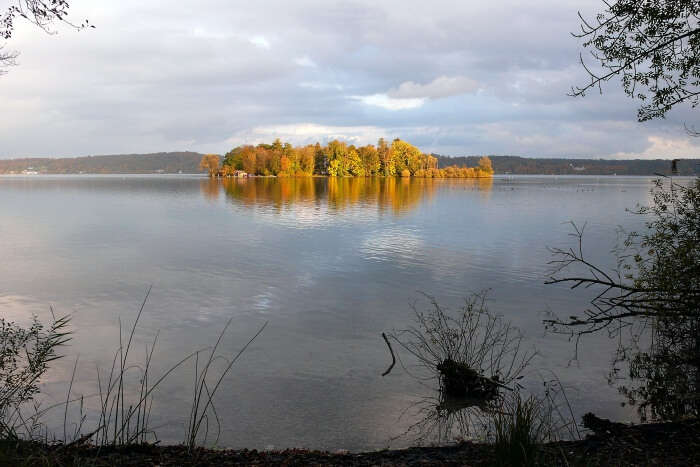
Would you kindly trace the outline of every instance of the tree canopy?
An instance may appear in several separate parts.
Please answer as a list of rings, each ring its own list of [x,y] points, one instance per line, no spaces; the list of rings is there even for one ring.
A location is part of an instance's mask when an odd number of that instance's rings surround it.
[[[625,92],[631,97],[641,100],[642,104],[638,110],[638,121],[644,121],[665,116],[668,111],[678,104],[685,103],[693,107],[698,105],[700,94],[700,4],[697,0],[620,0],[613,2],[604,1],[606,8],[592,20],[585,19],[579,12],[581,23],[581,32],[573,35],[584,40],[583,46],[590,50],[590,54],[597,67],[588,64],[581,55],[581,63],[590,77],[589,83],[572,89],[572,95],[581,96],[595,87],[602,92],[602,84],[614,77],[620,77]]]
[[[234,148],[225,155],[222,171],[243,170],[250,174],[284,176],[306,176],[315,174],[334,176],[382,176],[449,177],[469,178],[490,177],[493,173],[490,159],[484,156],[477,167],[461,167],[453,166],[442,169],[438,169],[438,160],[434,155],[424,153],[414,145],[396,138],[390,145],[382,137],[376,145],[357,146],[336,139],[323,146],[318,144],[295,147],[278,139],[270,144],[247,145]]]
[[[206,170],[210,176],[215,176],[219,170],[219,166],[220,162],[219,156],[214,154],[205,154],[202,158],[199,167],[200,170]]]

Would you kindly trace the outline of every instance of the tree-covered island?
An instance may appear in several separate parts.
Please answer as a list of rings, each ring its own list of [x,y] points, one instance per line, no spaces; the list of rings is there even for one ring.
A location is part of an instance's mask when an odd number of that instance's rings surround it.
[[[482,157],[477,167],[466,167],[450,166],[442,169],[438,168],[438,159],[432,155],[424,153],[414,145],[396,138],[390,145],[381,137],[376,145],[357,146],[336,140],[330,141],[325,147],[319,144],[294,147],[289,143],[277,139],[271,144],[248,145],[236,147],[226,154],[222,162],[218,155],[210,154],[204,155],[200,164],[200,169],[207,170],[210,176],[233,176],[237,173],[264,176],[309,176],[316,175],[341,176],[389,176],[439,178],[472,178],[491,177],[494,172],[489,157]]]

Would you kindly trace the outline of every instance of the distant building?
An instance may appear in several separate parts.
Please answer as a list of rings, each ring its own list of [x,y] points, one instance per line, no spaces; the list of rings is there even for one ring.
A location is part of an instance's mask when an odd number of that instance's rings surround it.
[[[248,175],[245,171],[241,170],[237,170],[233,172],[233,177],[239,177],[243,178],[248,177]]]
[[[574,165],[570,163],[570,167],[575,171],[584,171],[586,170],[585,166],[574,166]]]

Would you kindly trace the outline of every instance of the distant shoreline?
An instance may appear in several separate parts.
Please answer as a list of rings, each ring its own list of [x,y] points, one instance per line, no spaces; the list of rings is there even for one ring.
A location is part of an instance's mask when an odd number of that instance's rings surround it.
[[[93,156],[67,158],[38,158],[0,159],[0,175],[12,172],[19,173],[31,167],[41,173],[54,175],[67,174],[77,175],[81,172],[92,175],[105,174],[126,175],[130,174],[141,175],[158,173],[169,174],[199,174],[203,172],[197,169],[203,154],[192,152]],[[512,156],[490,156],[496,175],[622,175],[653,176],[658,173],[671,176],[671,159],[635,160],[561,159],[527,158]],[[679,159],[678,164],[679,176],[697,176],[700,172],[700,158],[695,159]],[[480,156],[454,157],[436,155],[440,167],[451,165],[475,165]]]

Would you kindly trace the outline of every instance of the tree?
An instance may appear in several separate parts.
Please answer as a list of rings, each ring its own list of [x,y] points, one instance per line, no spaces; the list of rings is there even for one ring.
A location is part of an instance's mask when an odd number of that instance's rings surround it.
[[[628,361],[630,365],[630,375],[637,387],[625,386],[620,388],[632,403],[639,403],[641,416],[662,419],[671,419],[690,414],[700,416],[700,319],[700,179],[696,179],[689,187],[670,182],[666,186],[659,180],[654,188],[652,205],[638,208],[635,213],[649,217],[646,232],[630,232],[616,251],[617,268],[612,272],[590,263],[583,253],[583,229],[576,228],[578,248],[553,249],[555,268],[548,283],[569,283],[573,289],[582,286],[596,290],[591,307],[566,319],[553,318],[544,321],[551,329],[577,336],[607,330],[612,336],[621,337],[621,330],[628,328],[632,330],[631,341],[621,340],[616,362]],[[640,330],[649,329],[650,335],[640,334]],[[614,366],[612,376],[616,378],[618,370]],[[641,344],[650,338],[649,345]]]
[[[316,148],[313,145],[308,145],[298,150],[299,156],[299,169],[303,175],[312,175],[314,171]]]
[[[598,88],[602,93],[602,84],[614,77],[620,77],[625,92],[631,97],[640,99],[643,103],[638,110],[638,121],[662,117],[677,104],[688,103],[693,107],[697,106],[700,95],[700,3],[695,0],[619,0],[612,3],[605,1],[606,9],[592,21],[587,20],[579,13],[581,21],[581,33],[573,35],[584,40],[583,46],[591,49],[591,55],[600,68],[596,70],[592,69],[581,56],[580,61],[591,79],[586,85],[573,88],[571,94],[575,96],[583,96],[589,89]]]
[[[380,138],[377,145],[377,149],[381,164],[381,168],[383,175],[388,176],[392,176],[396,174],[396,169],[392,160],[391,154],[391,150],[386,142],[384,138]]]
[[[416,147],[399,139],[395,139],[390,147],[382,138],[379,142],[379,148],[369,145],[358,148],[338,140],[330,141],[325,147],[319,144],[296,147],[277,138],[272,144],[261,143],[256,146],[242,146],[234,148],[224,156],[222,171],[243,170],[251,174],[283,176],[310,176],[315,173],[333,176],[364,176],[381,175],[394,176],[398,175],[407,176],[403,171],[408,171],[408,176],[431,177],[443,175],[438,168],[438,159],[431,155],[423,153]],[[487,157],[480,168],[466,168],[452,167],[449,176],[466,177],[487,176],[491,174],[490,161]],[[208,170],[205,162],[202,170]]]
[[[205,154],[202,158],[200,162],[199,169],[208,171],[209,176],[213,177],[217,175],[219,168],[219,156],[215,154]]]
[[[418,148],[406,142],[396,138],[392,143],[391,148],[391,158],[393,161],[396,173],[401,173],[405,170],[409,170],[412,175],[422,166],[422,153]]]
[[[324,151],[325,158],[328,162],[328,174],[332,176],[344,176],[348,175],[347,159],[348,157],[348,148],[346,143],[335,140],[329,142]]]
[[[591,263],[584,257],[582,245],[583,229],[575,229],[579,242],[578,249],[553,249],[555,272],[548,283],[570,283],[573,289],[582,286],[597,290],[589,309],[565,319],[553,318],[545,322],[558,332],[567,332],[578,337],[606,329],[612,336],[620,337],[622,329],[633,329],[630,340],[620,340],[611,376],[614,380],[619,372],[618,363],[627,362],[632,383],[619,388],[631,403],[638,403],[642,418],[668,419],[700,414],[700,238],[700,180],[696,179],[688,188],[672,182],[666,187],[659,180],[653,191],[652,206],[638,208],[636,213],[650,217],[646,232],[628,234],[621,247],[615,250],[618,267],[610,273]],[[581,62],[591,79],[587,85],[572,89],[572,95],[583,95],[592,88],[602,89],[602,83],[620,76],[625,93],[644,102],[638,110],[638,121],[662,118],[674,107],[684,103],[696,108],[700,97],[700,3],[693,0],[619,0],[611,4],[592,22],[581,17],[581,33],[574,36],[585,39],[584,46],[592,48],[591,56],[600,64],[601,71],[592,71],[581,56]],[[561,273],[579,267],[576,273],[561,277]]]
[[[350,146],[346,155],[346,166],[348,174],[355,176],[362,176],[366,175],[365,169],[359,154],[354,146]]]
[[[366,175],[375,175],[379,174],[381,168],[381,164],[378,153],[375,147],[371,145],[366,145],[358,148],[358,152],[362,161]]]
[[[280,160],[280,174],[289,175],[293,173],[293,167],[292,160],[288,157],[285,155],[283,155]]]
[[[328,169],[328,160],[326,156],[326,153],[318,142],[317,142],[314,147],[315,154],[314,159],[314,166],[318,173],[322,174],[326,174]]]
[[[492,167],[491,161],[489,157],[485,156],[484,156],[479,159],[478,168],[481,173],[487,175],[492,175],[494,171]]]
[[[256,152],[254,147],[250,146],[244,146],[241,152],[241,158],[242,170],[250,174],[255,174],[256,166]]]
[[[222,165],[226,167],[227,166],[232,168],[235,170],[243,170],[242,157],[243,149],[245,148],[239,146],[226,153]]]
[[[14,31],[15,21],[18,17],[27,20],[50,34],[54,32],[50,28],[53,23],[58,21],[69,25],[77,29],[88,27],[94,28],[87,19],[81,24],[75,24],[67,20],[69,5],[68,0],[16,0],[0,17],[0,39],[7,40],[11,38]],[[18,53],[13,51],[9,52],[2,52],[3,47],[0,45],[0,74],[4,73],[3,68],[14,65]]]

